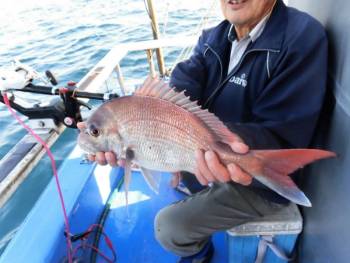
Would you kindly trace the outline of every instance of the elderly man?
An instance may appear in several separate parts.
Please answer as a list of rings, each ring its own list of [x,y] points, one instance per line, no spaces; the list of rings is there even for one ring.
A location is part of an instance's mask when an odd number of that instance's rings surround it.
[[[317,121],[324,97],[326,84],[327,42],[325,33],[321,25],[309,15],[285,6],[282,0],[220,0],[222,11],[226,20],[214,28],[204,31],[191,57],[187,60],[178,64],[172,73],[171,84],[180,90],[186,90],[187,94],[214,113],[234,132],[242,138],[231,144],[232,149],[239,153],[246,153],[249,147],[254,149],[269,148],[303,148],[309,145]],[[213,151],[203,152],[198,150],[196,160],[198,165],[195,176],[202,185],[213,184],[188,198],[163,209],[158,214],[155,221],[155,236],[164,248],[180,256],[180,262],[209,262],[213,254],[213,248],[210,238],[212,234],[277,211],[286,204],[287,200],[261,185],[233,164],[226,166],[222,165]],[[113,153],[98,153],[90,158],[102,164],[116,165],[117,160]]]
[[[249,148],[303,148],[309,145],[322,105],[326,87],[327,49],[326,35],[321,25],[309,15],[285,6],[282,0],[221,0],[221,8],[226,20],[214,28],[204,31],[190,59],[178,64],[172,74],[171,83],[179,90],[185,90],[191,98],[199,100],[202,105],[214,113],[233,131],[240,136],[247,145],[239,141],[230,145],[236,152],[245,153]],[[234,226],[274,212],[288,202],[283,198],[254,181],[232,163],[226,167],[220,163],[214,152],[198,152],[196,177],[202,185],[215,182],[212,186],[184,200],[165,208],[159,212],[155,221],[155,234],[162,246],[183,258],[179,262],[209,262],[213,251],[210,236],[216,231],[229,229]]]

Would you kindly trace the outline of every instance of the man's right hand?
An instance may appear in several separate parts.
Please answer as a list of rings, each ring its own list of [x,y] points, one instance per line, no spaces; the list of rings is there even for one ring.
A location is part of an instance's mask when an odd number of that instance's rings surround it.
[[[211,182],[226,182],[233,181],[240,184],[244,185],[248,185],[252,183],[252,177],[241,169],[237,164],[231,163],[226,166],[221,163],[217,155],[214,151],[208,151],[204,152],[200,150],[196,150],[196,159],[197,165],[195,175],[198,181],[203,185],[207,185]],[[230,144],[230,146],[234,152],[241,154],[245,154],[249,151],[249,147],[237,136]]]
[[[124,161],[122,160],[118,160],[116,155],[112,152],[98,152],[94,155],[90,154],[88,155],[88,159],[93,162],[97,161],[96,162],[101,165],[106,165],[108,164],[112,166],[122,166],[124,165]],[[86,130],[86,124],[83,122],[79,122],[78,124],[77,122],[77,126],[80,131],[83,131],[85,128]]]

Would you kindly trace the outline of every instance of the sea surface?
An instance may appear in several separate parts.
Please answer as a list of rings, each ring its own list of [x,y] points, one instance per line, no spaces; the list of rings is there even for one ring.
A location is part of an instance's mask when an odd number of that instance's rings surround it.
[[[143,0],[48,0],[44,1],[24,0],[16,1],[2,1],[2,10],[0,14],[0,68],[8,67],[11,61],[15,58],[41,72],[50,69],[57,77],[60,85],[64,85],[68,80],[78,81],[116,44],[153,39],[149,18]],[[162,38],[178,35],[189,35],[198,34],[201,30],[198,24],[205,17],[205,27],[213,26],[222,19],[217,0],[154,0]],[[49,161],[46,156],[25,180],[8,202],[0,210],[0,255],[52,177]],[[0,108],[0,159],[27,133],[21,127],[10,115],[6,108],[1,103]],[[127,82],[137,80],[141,83],[148,70],[144,52],[133,52],[121,62],[122,71]],[[77,134],[75,130],[67,129],[52,148],[58,167],[75,145]],[[180,53],[180,49],[164,50],[167,68],[172,67]]]

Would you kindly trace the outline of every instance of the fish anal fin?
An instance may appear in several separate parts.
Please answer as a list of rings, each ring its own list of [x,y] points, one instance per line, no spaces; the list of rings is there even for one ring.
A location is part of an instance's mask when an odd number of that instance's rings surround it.
[[[255,179],[268,187],[287,199],[297,204],[302,205],[308,207],[312,207],[311,203],[304,193],[300,190],[289,176],[285,174],[280,174],[274,170],[270,170],[269,168],[265,168],[264,174],[260,175],[261,174],[255,174],[254,177]]]
[[[140,169],[143,176],[146,182],[151,189],[157,194],[159,194],[160,178],[161,180],[161,173],[156,171],[150,170],[143,167],[140,168]]]

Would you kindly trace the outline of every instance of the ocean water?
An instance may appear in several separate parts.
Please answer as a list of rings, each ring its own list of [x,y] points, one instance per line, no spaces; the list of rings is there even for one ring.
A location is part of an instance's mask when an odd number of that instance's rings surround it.
[[[150,23],[143,0],[103,0],[48,0],[44,1],[24,0],[2,2],[2,10],[0,16],[0,67],[9,66],[11,60],[16,58],[33,67],[39,72],[49,69],[58,77],[60,86],[70,80],[78,81],[116,44],[152,39]],[[154,0],[157,12],[162,37],[171,37],[177,35],[189,35],[199,33],[198,24],[203,16],[207,17],[205,27],[215,25],[221,19],[217,0]],[[48,158],[44,158],[25,180],[12,197],[0,210],[0,255],[39,196],[52,177]],[[0,105],[0,159],[6,154],[26,132],[13,119],[3,105]],[[144,52],[134,52],[122,61],[121,65],[126,81],[142,80],[148,71]],[[68,128],[53,147],[53,151],[58,165],[62,163],[65,157],[75,145],[76,131]],[[167,67],[172,67],[181,50],[175,49],[164,50]]]

